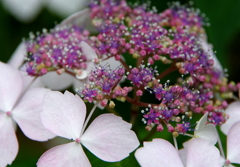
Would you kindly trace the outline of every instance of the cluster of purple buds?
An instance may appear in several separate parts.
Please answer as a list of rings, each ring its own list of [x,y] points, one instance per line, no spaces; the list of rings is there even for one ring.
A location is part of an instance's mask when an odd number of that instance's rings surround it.
[[[89,75],[89,83],[84,85],[84,87],[79,90],[78,91],[78,92],[86,101],[91,102],[94,100],[97,101],[102,101],[101,106],[105,106],[107,101],[105,100],[115,99],[122,100],[120,101],[125,101],[124,97],[128,95],[128,93],[133,89],[130,87],[126,87],[122,88],[118,86],[119,82],[123,79],[125,72],[124,68],[120,66],[113,70],[111,68],[109,64],[107,64],[103,65],[99,64],[92,69]]]
[[[77,75],[87,68],[87,62],[92,61],[84,54],[82,50],[81,41],[86,40],[89,34],[88,30],[83,30],[79,27],[75,26],[69,27],[57,27],[48,33],[45,29],[42,35],[34,37],[34,35],[30,35],[30,40],[26,43],[27,47],[27,54],[26,59],[27,63],[26,68],[27,73],[32,76],[41,76],[51,71],[55,71],[59,74],[66,72]]]
[[[69,27],[57,27],[49,32],[45,32],[40,36],[32,38],[27,44],[28,55],[27,56],[27,71],[29,75],[36,76],[41,76],[51,71],[55,71],[59,74],[66,72],[71,74],[77,77],[83,70],[90,69],[88,72],[87,82],[77,91],[83,98],[87,102],[99,101],[102,106],[106,106],[109,100],[111,104],[111,109],[116,104],[111,100],[115,99],[124,102],[130,102],[134,109],[140,110],[140,107],[145,107],[143,118],[143,122],[147,124],[147,129],[151,129],[155,125],[157,125],[157,131],[162,131],[165,124],[170,132],[176,131],[183,134],[190,128],[190,123],[183,120],[180,116],[185,115],[191,118],[195,113],[203,115],[208,112],[208,121],[216,125],[220,125],[224,123],[228,116],[223,112],[228,105],[227,100],[233,98],[233,92],[238,90],[240,84],[236,84],[232,82],[228,83],[227,79],[223,71],[215,67],[216,63],[214,59],[215,55],[211,55],[203,46],[205,32],[203,26],[207,25],[198,10],[183,6],[178,3],[173,3],[170,8],[159,14],[155,9],[151,9],[145,5],[134,7],[127,4],[125,0],[100,0],[98,1],[91,1],[89,6],[92,25],[96,28],[97,32],[91,33],[76,25]],[[82,40],[88,43],[96,53],[96,58],[90,57],[84,53],[81,43]],[[169,81],[164,84],[159,81],[163,80],[168,80],[167,76],[173,72],[179,76],[172,86]],[[151,92],[154,103],[150,104],[141,100],[141,96],[145,96],[146,92]],[[109,65],[103,62],[114,58],[121,65],[112,70]],[[130,83],[126,86],[121,86],[120,83],[125,77]],[[128,60],[133,58],[137,65],[135,65]],[[95,62],[95,67],[93,64],[89,65],[88,62]],[[133,90],[133,97],[128,93]],[[167,67],[164,71],[160,66]],[[185,123],[180,124],[181,121]]]

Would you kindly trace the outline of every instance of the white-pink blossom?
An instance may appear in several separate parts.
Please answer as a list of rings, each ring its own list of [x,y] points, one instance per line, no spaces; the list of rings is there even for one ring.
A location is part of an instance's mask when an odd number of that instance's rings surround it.
[[[144,142],[144,147],[140,148],[135,152],[135,156],[137,160],[142,167],[198,167],[220,167],[219,160],[220,162],[220,154],[218,149],[207,141],[207,140],[199,138],[194,138],[188,142],[187,146],[184,150],[185,155],[180,157],[178,151],[174,148],[172,144],[167,141],[163,139],[155,139],[154,138],[152,142]],[[182,159],[180,158],[185,157]]]
[[[29,89],[25,94],[24,90],[24,86],[22,76],[18,70],[4,63],[0,62],[0,76],[1,80],[0,85],[0,135],[0,167],[3,167],[7,165],[12,163],[16,156],[18,151],[18,143],[16,138],[14,125],[17,123],[23,132],[28,138],[39,141],[45,141],[56,136],[44,128],[41,122],[39,113],[42,107],[41,104],[45,93],[50,90],[42,88],[37,88]]]
[[[99,158],[105,161],[112,162],[119,161],[130,155],[128,154],[138,147],[139,143],[135,133],[130,130],[131,124],[124,121],[119,117],[112,114],[103,114],[97,117],[89,126],[87,130],[83,133],[83,126],[86,113],[86,106],[80,97],[67,91],[63,94],[55,91],[46,92],[43,103],[43,110],[41,113],[41,118],[44,126],[49,130],[58,136],[73,140],[73,142],[54,147],[43,154],[37,162],[38,167],[76,167],[76,166],[83,167],[87,167],[91,165],[82,148],[81,144],[85,146],[89,150]]]

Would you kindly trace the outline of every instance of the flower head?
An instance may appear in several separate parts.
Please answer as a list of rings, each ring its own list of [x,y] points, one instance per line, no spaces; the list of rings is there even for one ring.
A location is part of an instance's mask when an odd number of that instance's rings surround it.
[[[64,94],[54,91],[46,93],[43,104],[43,111],[41,114],[41,118],[44,126],[56,135],[75,141],[70,143],[54,147],[43,154],[40,158],[37,164],[39,167],[46,166],[66,166],[66,164],[71,167],[78,166],[82,166],[84,167],[91,166],[89,161],[83,151],[81,144],[83,145],[99,158],[106,161],[112,162],[119,161],[127,157],[139,144],[139,142],[134,132],[130,130],[131,125],[120,118],[112,114],[103,114],[99,116],[93,121],[85,132],[83,128],[84,119],[86,114],[86,107],[84,103],[78,95],[74,95],[66,91]]]

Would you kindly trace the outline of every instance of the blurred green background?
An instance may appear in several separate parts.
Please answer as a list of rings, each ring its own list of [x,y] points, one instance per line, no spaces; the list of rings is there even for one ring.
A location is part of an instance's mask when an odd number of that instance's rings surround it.
[[[200,9],[201,12],[206,14],[207,17],[211,26],[205,28],[208,36],[208,41],[212,44],[217,56],[223,67],[228,69],[229,79],[236,82],[240,82],[240,13],[240,0],[193,0],[193,6]],[[0,1],[0,24],[1,22],[0,31],[0,61],[7,62],[10,57],[22,39],[28,37],[29,32],[35,32],[40,31],[44,28],[50,29],[57,23],[59,23],[64,18],[59,16],[58,13],[52,11],[47,8],[46,5],[42,7],[39,13],[32,21],[24,22],[18,21]],[[29,140],[22,133],[18,128],[17,135],[19,140],[20,150],[18,156],[11,166],[14,167],[33,167],[42,153],[52,146],[57,145],[56,140],[45,144]],[[88,156],[94,161],[91,161],[93,166],[129,166],[130,162],[134,162],[133,166],[137,165],[135,161],[133,156],[119,163],[105,163],[100,160],[96,160],[91,153],[87,152]],[[162,11],[168,7],[168,3],[173,0],[152,0],[152,6],[156,6],[159,12]],[[189,0],[180,0],[181,4],[189,3]],[[133,0],[128,0],[126,1],[137,2]],[[145,2],[144,0],[139,3]],[[63,141],[59,141],[60,144]]]

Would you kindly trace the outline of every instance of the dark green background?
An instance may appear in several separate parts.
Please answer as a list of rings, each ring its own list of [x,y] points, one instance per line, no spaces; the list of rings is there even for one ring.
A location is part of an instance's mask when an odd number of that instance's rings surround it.
[[[194,7],[199,8],[209,19],[211,26],[206,28],[209,42],[213,44],[217,56],[224,68],[228,68],[230,80],[234,80],[236,82],[240,81],[240,15],[240,0],[193,0],[194,4]],[[26,23],[24,24],[18,21],[6,11],[0,3],[0,24],[1,22],[0,31],[0,61],[7,62],[9,58],[23,38],[27,38],[30,31],[35,32],[40,31],[44,28],[50,29],[58,22],[62,20],[58,15],[44,8],[38,16],[33,22]],[[33,141],[26,138],[18,128],[17,135],[19,140],[20,150],[18,156],[11,166],[16,167],[30,167],[35,166],[37,160],[43,152],[54,145],[58,145],[58,143],[46,146],[46,144]],[[122,162],[114,163],[105,163],[95,157],[88,152],[90,158],[93,166],[125,166],[123,167],[132,166],[138,166],[132,155],[127,159]],[[167,3],[172,1],[166,0],[152,0],[152,5],[156,6],[160,12],[167,8]],[[181,0],[182,4],[190,2],[187,0]],[[144,128],[142,124],[139,128]],[[163,134],[157,137],[162,137]]]

